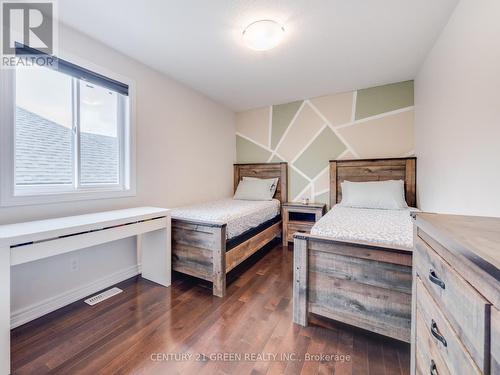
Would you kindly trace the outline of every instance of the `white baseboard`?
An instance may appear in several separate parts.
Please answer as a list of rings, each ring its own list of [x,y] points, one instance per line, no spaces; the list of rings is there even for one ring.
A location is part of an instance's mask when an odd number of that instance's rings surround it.
[[[47,299],[27,307],[11,312],[11,329],[19,326],[42,316],[81,299],[115,284],[140,274],[140,265],[134,265],[134,266],[121,270],[85,285],[79,287],[66,292]]]

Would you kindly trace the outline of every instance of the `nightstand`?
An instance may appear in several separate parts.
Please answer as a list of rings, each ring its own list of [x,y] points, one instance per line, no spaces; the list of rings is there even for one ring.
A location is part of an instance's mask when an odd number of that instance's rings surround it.
[[[307,204],[287,202],[283,204],[282,209],[283,235],[283,246],[287,246],[289,241],[293,241],[293,234],[296,232],[309,233],[313,225],[322,217],[326,210],[326,205],[322,203],[311,203]]]

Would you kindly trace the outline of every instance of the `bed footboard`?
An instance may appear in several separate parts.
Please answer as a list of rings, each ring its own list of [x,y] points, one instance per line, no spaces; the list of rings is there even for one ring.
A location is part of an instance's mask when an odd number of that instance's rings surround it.
[[[281,234],[281,220],[253,236],[226,253],[226,224],[220,224],[180,219],[172,219],[172,269],[176,271],[209,281],[213,283],[213,296],[224,297],[226,288],[226,274],[259,250],[265,245]]]
[[[226,259],[225,255],[226,249],[226,224],[219,224],[191,221],[186,220],[172,219],[172,269],[179,272],[200,278],[209,281],[213,283],[213,294],[219,297],[224,297],[226,286]]]
[[[294,238],[294,270],[293,315],[295,323],[306,326],[309,312],[406,342],[410,342],[412,268],[412,252],[370,245],[349,243],[303,234],[296,234]]]

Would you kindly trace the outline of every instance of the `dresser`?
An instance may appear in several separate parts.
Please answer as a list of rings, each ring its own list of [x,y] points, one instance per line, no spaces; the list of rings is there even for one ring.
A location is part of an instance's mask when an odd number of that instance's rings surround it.
[[[412,374],[449,375],[500,374],[500,219],[490,218],[418,213],[415,217],[415,247],[413,257],[412,330]]]

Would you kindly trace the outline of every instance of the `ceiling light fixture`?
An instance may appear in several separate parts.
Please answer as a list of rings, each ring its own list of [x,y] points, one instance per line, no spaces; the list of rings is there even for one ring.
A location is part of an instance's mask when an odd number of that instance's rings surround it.
[[[277,22],[272,20],[258,20],[247,26],[243,32],[243,40],[250,49],[261,51],[269,50],[277,46],[281,41],[283,39],[285,30],[283,26]]]

